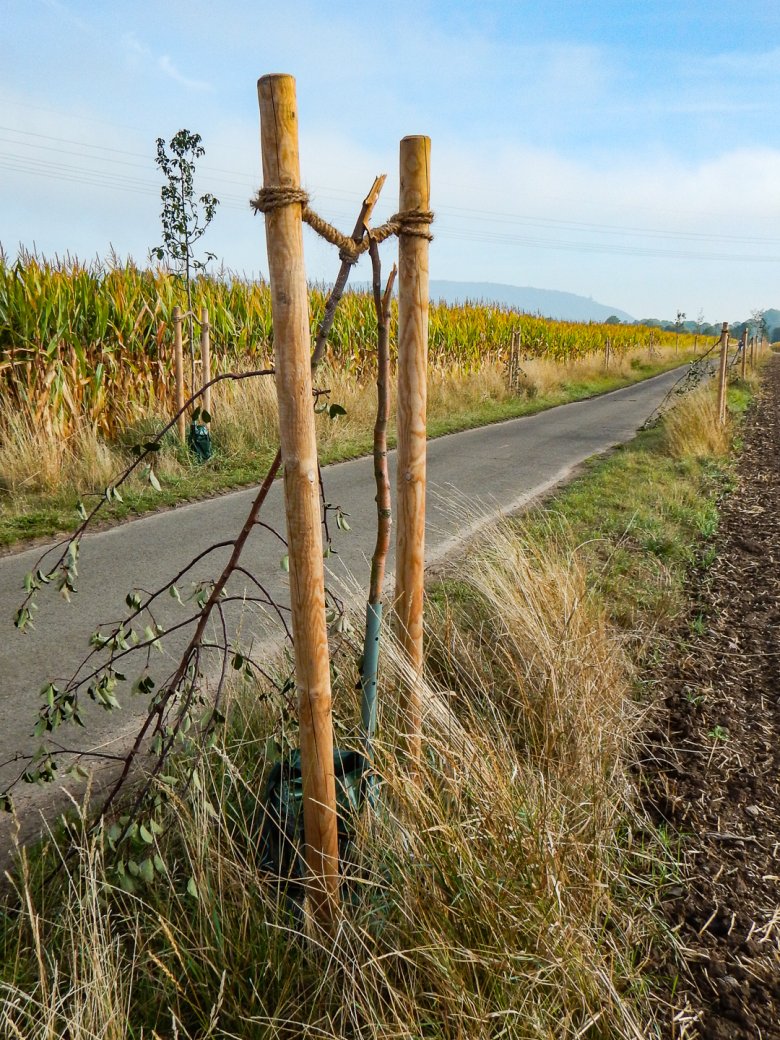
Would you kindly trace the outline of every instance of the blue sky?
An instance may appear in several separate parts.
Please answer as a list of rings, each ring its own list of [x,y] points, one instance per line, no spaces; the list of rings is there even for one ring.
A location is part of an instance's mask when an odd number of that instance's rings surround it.
[[[378,220],[397,208],[397,148],[405,133],[428,133],[432,139],[432,204],[438,215],[431,257],[432,277],[538,286],[580,293],[641,317],[704,313],[709,321],[738,320],[755,308],[780,305],[780,3],[646,0],[447,3],[399,0],[390,5],[355,3],[182,2],[88,3],[77,0],[3,0],[4,31],[0,40],[0,241],[12,256],[20,243],[47,253],[106,254],[110,246],[141,261],[159,240],[159,176],[154,165],[154,140],[185,127],[201,133],[206,150],[197,184],[223,200],[204,244],[231,268],[255,273],[266,269],[262,221],[251,216],[246,201],[260,180],[256,79],[266,72],[292,72],[298,82],[303,180],[320,213],[348,229],[376,172],[389,173]],[[311,279],[331,279],[338,262],[332,251],[307,234],[307,268]]]

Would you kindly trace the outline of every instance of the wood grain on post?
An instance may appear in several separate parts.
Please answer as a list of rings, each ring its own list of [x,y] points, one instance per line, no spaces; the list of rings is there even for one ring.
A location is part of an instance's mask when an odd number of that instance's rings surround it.
[[[202,409],[211,414],[211,387],[207,386],[211,379],[210,333],[208,308],[204,307],[201,310],[201,329],[200,338],[202,371],[202,384],[207,387],[204,391],[202,401]]]
[[[185,398],[184,393],[182,327],[183,319],[180,307],[174,306],[173,311],[174,343],[175,391],[175,404],[176,412],[180,413],[177,422],[177,427],[180,440],[185,442],[186,436],[186,417],[183,411]]]
[[[720,425],[724,425],[726,420],[726,400],[727,378],[728,355],[729,335],[729,326],[727,322],[723,322],[720,344],[720,358],[718,392],[718,420]]]
[[[409,667],[409,680],[402,685],[399,703],[404,745],[411,771],[416,772],[421,757],[421,682],[423,666],[423,606],[426,463],[427,364],[429,290],[429,240],[419,235],[401,234],[399,238],[398,321],[396,604],[397,635]],[[400,189],[399,212],[428,211],[430,204],[430,138],[423,136],[409,136],[400,142]]]
[[[293,636],[298,696],[306,858],[309,869],[308,888],[315,917],[326,926],[333,921],[339,895],[337,822],[329,662],[325,608],[323,552],[310,357],[309,305],[303,258],[301,205],[298,201],[266,212],[265,220],[273,318],[275,362],[288,541]],[[267,75],[258,81],[264,187],[300,188],[298,120],[294,77],[287,75]]]

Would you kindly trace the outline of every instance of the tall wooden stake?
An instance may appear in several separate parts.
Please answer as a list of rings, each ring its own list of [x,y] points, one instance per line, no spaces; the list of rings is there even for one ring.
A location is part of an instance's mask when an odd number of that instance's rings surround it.
[[[293,636],[298,695],[305,834],[309,892],[315,917],[326,927],[333,922],[339,894],[337,821],[328,644],[325,614],[323,553],[311,375],[308,297],[303,258],[301,204],[295,203],[276,208],[265,215],[274,333],[274,347],[287,524]],[[264,187],[300,188],[298,120],[294,77],[287,75],[267,75],[258,81]]]
[[[741,343],[741,379],[745,381],[746,375],[748,340],[748,336],[747,327],[743,331]]]
[[[211,379],[210,336],[210,330],[208,309],[204,306],[201,310],[201,331],[200,335],[202,384],[207,385]],[[203,392],[202,407],[206,412],[211,413],[211,386]]]
[[[728,323],[724,322],[722,326],[721,340],[718,393],[718,416],[720,425],[724,425],[726,420],[726,401],[729,329]]]
[[[403,684],[399,705],[404,744],[412,774],[417,771],[421,755],[421,681],[423,665],[423,599],[426,469],[427,348],[428,338],[429,282],[429,240],[418,235],[402,234],[399,239],[397,449],[396,623],[398,637],[410,668],[410,681]],[[400,212],[430,209],[430,138],[423,136],[409,136],[400,142]]]
[[[184,392],[183,360],[182,327],[183,320],[180,306],[174,306],[173,311],[174,341],[175,389],[176,412],[181,412],[177,422],[178,433],[181,440],[186,441],[186,416],[182,411],[185,399]]]

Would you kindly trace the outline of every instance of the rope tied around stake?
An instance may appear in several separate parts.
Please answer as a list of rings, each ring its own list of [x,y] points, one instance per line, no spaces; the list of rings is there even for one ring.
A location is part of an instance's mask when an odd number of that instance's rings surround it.
[[[434,239],[428,227],[435,219],[432,211],[412,210],[396,213],[385,223],[375,228],[367,229],[360,241],[345,235],[321,217],[309,206],[309,194],[301,188],[265,187],[249,202],[253,210],[264,214],[288,205],[301,204],[301,219],[310,226],[316,233],[339,249],[339,256],[342,261],[353,264],[369,249],[372,240],[379,243],[394,235],[420,237],[430,242]]]

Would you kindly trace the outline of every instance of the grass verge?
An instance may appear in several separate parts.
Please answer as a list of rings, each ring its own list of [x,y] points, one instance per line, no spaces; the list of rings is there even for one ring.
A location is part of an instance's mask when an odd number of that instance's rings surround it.
[[[425,756],[419,787],[411,784],[397,766],[396,736],[404,723],[385,710],[376,757],[382,788],[380,807],[358,818],[348,855],[344,918],[335,941],[306,938],[307,922],[285,899],[283,882],[268,875],[258,845],[258,792],[272,760],[296,739],[287,704],[271,691],[254,688],[237,695],[231,722],[199,767],[187,799],[168,793],[160,811],[160,829],[138,837],[135,850],[113,852],[109,838],[81,835],[79,863],[45,887],[40,881],[53,851],[28,858],[0,931],[0,1032],[11,1037],[81,1040],[141,1038],[428,1038],[432,1040],[638,1038],[652,1035],[655,1011],[647,974],[655,944],[671,942],[654,910],[659,888],[674,878],[674,858],[637,809],[630,769],[632,742],[644,710],[636,694],[636,650],[645,651],[683,606],[685,570],[703,559],[699,548],[718,523],[715,499],[730,477],[725,455],[701,454],[701,437],[684,446],[703,404],[695,397],[679,404],[676,422],[644,432],[632,444],[600,461],[543,510],[497,525],[429,595]],[[336,696],[338,743],[346,748],[356,743],[355,661],[343,659]],[[385,659],[382,702],[392,704],[400,667],[391,649]],[[747,391],[732,390],[732,406],[743,407]]]
[[[46,537],[74,528],[78,501],[94,501],[130,460],[130,445],[146,440],[162,424],[158,416],[130,416],[122,443],[106,443],[87,423],[66,439],[41,424],[31,424],[13,416],[0,421],[0,550],[28,539]],[[536,360],[525,363],[521,384],[510,392],[501,367],[487,363],[477,371],[432,371],[430,375],[428,433],[433,437],[520,416],[616,389],[658,374],[688,360],[688,355],[669,351],[639,351],[615,359],[607,372],[600,357],[564,364]],[[258,482],[276,452],[276,407],[272,384],[267,381],[224,385],[215,390],[213,434],[215,456],[201,466],[170,435],[157,461],[157,474],[163,489],[157,493],[145,480],[132,480],[122,489],[123,501],[105,509],[105,521],[116,522],[154,510],[207,497]],[[337,373],[321,372],[317,384],[332,391],[330,399],[347,407],[348,416],[333,421],[318,417],[318,430],[323,464],[339,461],[370,453],[376,390],[372,384],[358,386]],[[394,445],[394,430],[390,429],[390,444]]]

